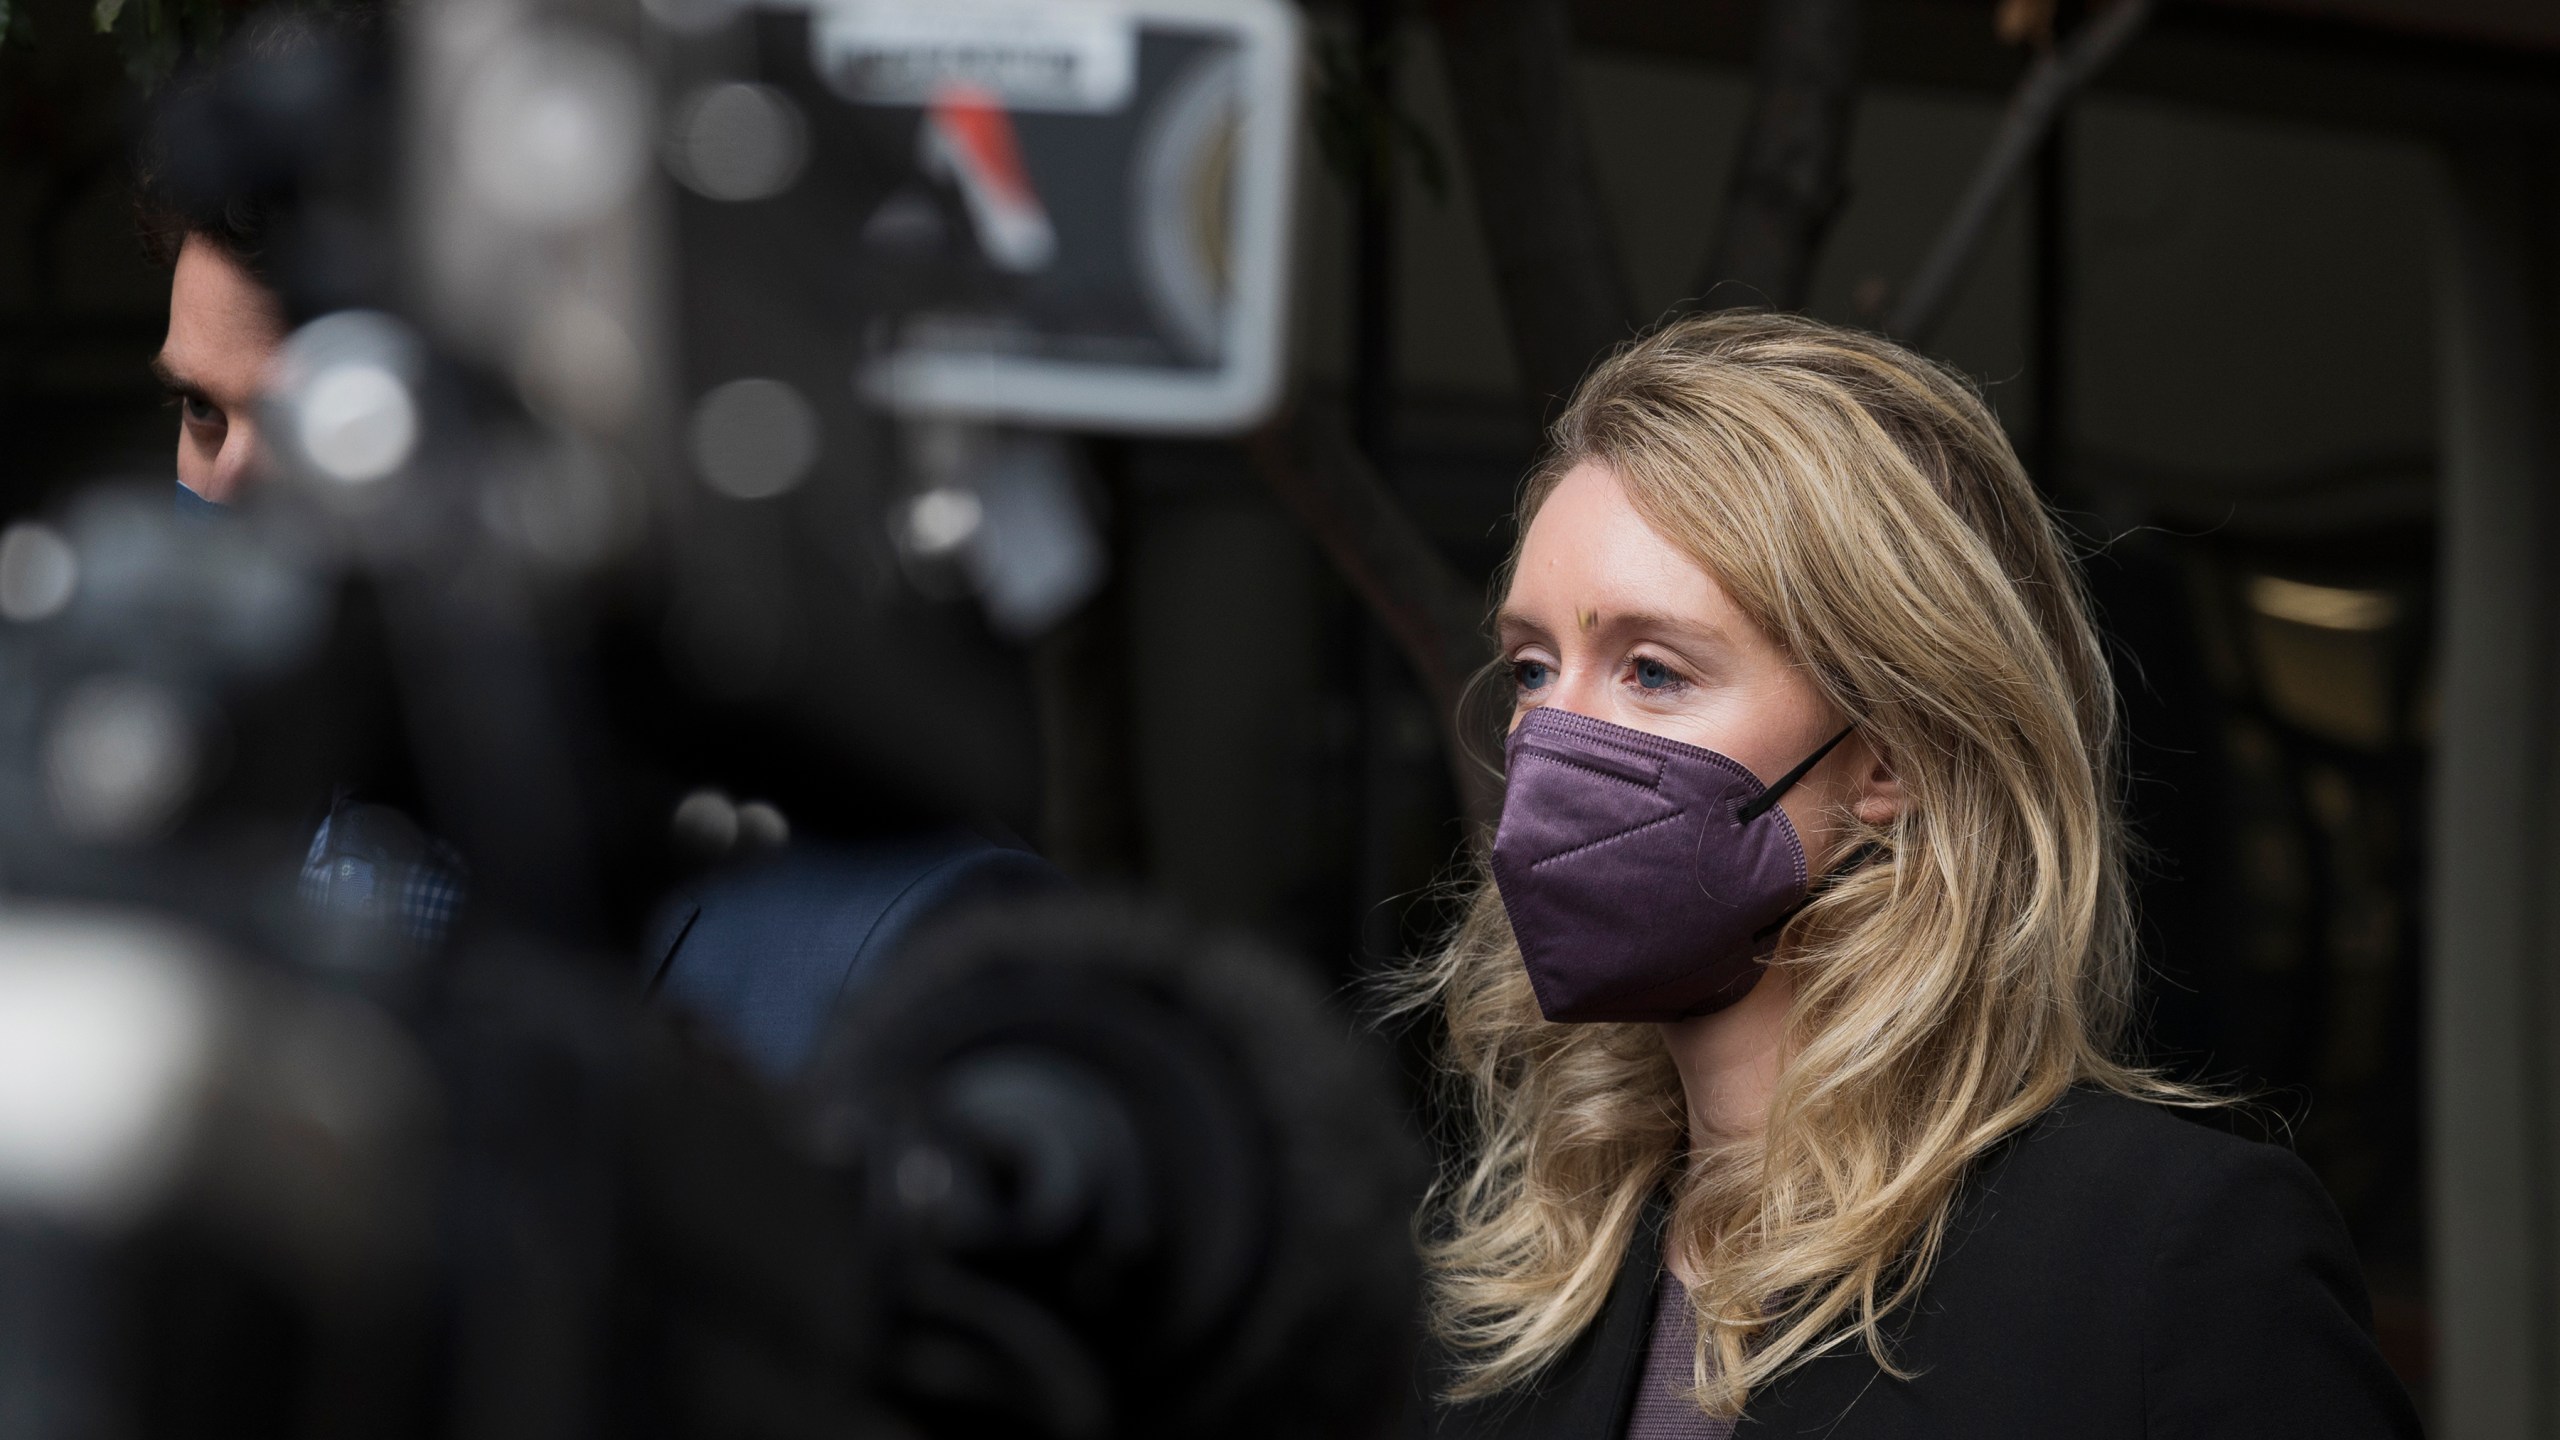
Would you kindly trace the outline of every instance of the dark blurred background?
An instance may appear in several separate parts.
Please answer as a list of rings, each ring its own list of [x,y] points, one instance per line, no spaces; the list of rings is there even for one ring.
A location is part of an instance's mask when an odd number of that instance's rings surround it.
[[[2133,745],[2155,1051],[2184,1072],[2237,1083],[2287,1119],[2363,1247],[2386,1351],[2450,1435],[2560,1434],[2559,1082],[2545,1056],[2554,951],[2551,734],[2553,457],[2548,428],[2560,7],[2543,0],[2191,0],[2165,6],[2062,112],[1996,214],[1928,346],[1976,378],[2081,540],[2117,658]],[[1048,734],[1042,848],[1079,876],[1157,886],[1204,918],[1256,928],[1327,961],[1346,984],[1429,938],[1463,837],[1438,714],[1397,648],[1240,444],[1095,439],[1087,454],[1108,518],[1113,580],[1033,653]],[[1548,400],[1525,383],[1443,44],[1464,5],[1361,0],[1313,10],[1319,40],[1302,199],[1297,365],[1304,404],[1339,413],[1395,500],[1466,579],[1482,583],[1511,541],[1509,511]],[[236,12],[211,0],[13,0],[0,16],[0,520],[94,477],[169,474],[176,419],[145,371],[165,324],[168,275],[145,258],[132,221],[130,146],[139,101],[182,54]],[[1568,80],[1598,214],[1638,325],[1695,293],[1753,105],[1760,8],[1737,0],[1483,0],[1570,25]],[[1841,203],[1815,254],[1804,307],[1828,319],[1880,325],[1943,228],[2045,35],[2090,24],[2086,8],[1963,0],[1869,0],[1863,7]]]

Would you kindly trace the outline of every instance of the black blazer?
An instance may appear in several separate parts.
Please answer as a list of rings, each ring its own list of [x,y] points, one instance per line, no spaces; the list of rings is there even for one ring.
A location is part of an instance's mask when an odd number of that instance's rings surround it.
[[[1896,1360],[1914,1379],[1885,1376],[1861,1344],[1816,1360],[1752,1397],[1736,1438],[1763,1437],[2139,1440],[2167,1437],[2411,1437],[2421,1433],[2410,1399],[2376,1351],[2361,1273],[2337,1212],[2307,1167],[2285,1149],[2232,1137],[2113,1094],[2079,1090],[1985,1157],[1964,1189],[1941,1259],[1916,1302],[1894,1318]],[[1632,1407],[1661,1263],[1659,1234],[1650,1225],[1631,1249],[1598,1321],[1539,1378],[1503,1397],[1430,1411],[1419,1428],[1444,1440],[1620,1440]]]

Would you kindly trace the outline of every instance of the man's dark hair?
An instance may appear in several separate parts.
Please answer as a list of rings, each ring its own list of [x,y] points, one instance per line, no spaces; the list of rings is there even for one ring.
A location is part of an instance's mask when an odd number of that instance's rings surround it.
[[[191,235],[211,244],[261,279],[268,217],[267,207],[248,195],[218,197],[193,195],[188,187],[170,184],[167,167],[148,155],[137,169],[135,188],[137,222],[145,254],[162,267],[174,267],[184,243]]]
[[[215,53],[184,69],[155,100],[135,167],[135,204],[138,229],[146,253],[158,264],[172,267],[190,235],[213,245],[262,280],[276,207],[273,178],[233,157],[207,157],[199,142],[209,113],[230,103],[243,75],[306,61],[332,48],[342,49],[376,43],[387,26],[393,0],[291,0],[267,7],[249,18]]]

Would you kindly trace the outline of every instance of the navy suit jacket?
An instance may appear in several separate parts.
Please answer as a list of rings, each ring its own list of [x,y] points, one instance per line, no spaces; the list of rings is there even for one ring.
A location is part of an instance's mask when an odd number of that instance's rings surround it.
[[[928,921],[963,903],[1063,886],[1061,874],[1031,852],[998,845],[971,832],[953,831],[857,846],[798,845],[769,859],[714,874],[676,893],[656,911],[644,937],[644,966],[653,1003],[672,1006],[704,1026],[762,1077],[779,1085],[796,1079],[812,1060],[832,1018],[880,965]]]

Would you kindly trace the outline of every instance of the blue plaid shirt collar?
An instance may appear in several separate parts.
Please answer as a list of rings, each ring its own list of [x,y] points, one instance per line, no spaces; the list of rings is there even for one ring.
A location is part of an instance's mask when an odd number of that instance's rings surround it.
[[[424,952],[442,945],[467,896],[467,871],[458,853],[390,807],[355,802],[341,789],[314,835],[299,876],[299,895],[305,906],[332,919],[385,926],[416,951]]]

